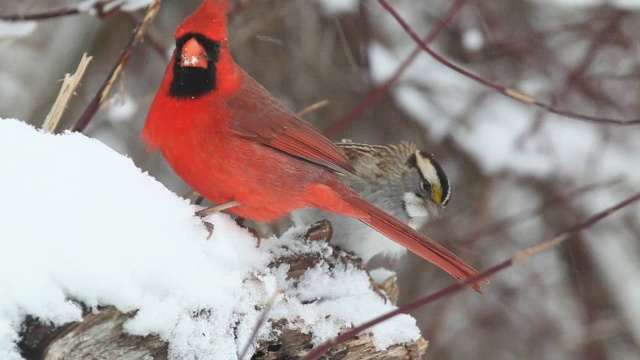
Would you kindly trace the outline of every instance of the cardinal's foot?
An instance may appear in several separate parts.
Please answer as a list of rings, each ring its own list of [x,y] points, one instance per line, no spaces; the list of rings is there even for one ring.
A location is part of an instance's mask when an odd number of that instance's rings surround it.
[[[398,299],[399,291],[397,283],[397,276],[395,273],[383,268],[376,269],[370,270],[370,274],[373,280],[373,286],[378,289],[378,291],[384,292],[386,298],[390,300],[392,304],[396,304]]]
[[[256,238],[257,242],[256,248],[260,246],[261,239],[259,234],[257,230],[244,224],[245,220],[245,218],[241,217],[236,217],[235,220],[236,224],[241,227],[245,229],[249,232]]]
[[[208,235],[206,239],[209,241],[212,235],[214,230],[214,226],[212,223],[205,221],[203,221],[203,224],[207,231],[208,231]]]

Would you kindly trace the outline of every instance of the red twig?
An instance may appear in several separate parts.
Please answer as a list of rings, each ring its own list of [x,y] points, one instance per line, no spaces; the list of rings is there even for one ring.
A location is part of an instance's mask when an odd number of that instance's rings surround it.
[[[536,207],[510,216],[491,224],[479,228],[473,231],[469,234],[463,237],[463,240],[456,242],[462,244],[476,242],[480,237],[489,235],[516,225],[530,219],[535,216],[540,214],[549,208],[562,202],[564,198],[573,198],[587,193],[593,191],[611,187],[621,182],[622,178],[618,178],[602,182],[598,182],[579,187],[563,195],[563,197],[557,196],[552,197]]]
[[[377,0],[395,19],[415,42],[419,44],[420,48],[431,55],[435,60],[457,72],[483,85],[511,98],[529,105],[533,105],[552,113],[579,120],[602,124],[621,125],[635,125],[640,124],[640,118],[630,119],[627,120],[614,118],[606,118],[583,114],[569,110],[565,110],[557,108],[552,105],[540,101],[531,96],[514,89],[506,87],[483,78],[453,63],[431,49],[413,30],[410,26],[390,4],[385,0]]]
[[[363,97],[361,101],[352,108],[344,115],[332,124],[329,128],[324,131],[324,134],[329,137],[333,136],[339,131],[343,129],[367,109],[374,105],[391,87],[400,77],[406,69],[415,59],[421,50],[421,46],[417,46],[402,63],[398,67],[391,76],[382,83],[372,89]],[[429,44],[447,25],[453,17],[468,0],[456,0],[451,6],[445,15],[425,37],[422,41]]]
[[[244,10],[244,9],[248,4],[250,0],[235,0],[231,2],[231,5],[227,15],[228,20],[230,21],[241,12]]]
[[[598,33],[591,42],[584,54],[581,61],[566,75],[564,88],[558,95],[554,96],[549,105],[555,107],[557,103],[563,101],[579,83],[584,82],[583,76],[596,58],[599,49],[605,44],[606,40],[620,23],[624,15],[624,12],[616,12],[609,20]],[[542,127],[545,112],[538,112],[535,117],[531,129],[528,133],[531,134],[535,133]],[[526,138],[528,134],[523,134],[518,141],[519,144]]]
[[[592,216],[583,222],[569,228],[563,231],[556,236],[542,241],[517,253],[512,257],[474,276],[433,293],[406,304],[395,310],[364,323],[345,332],[333,339],[320,345],[303,358],[306,360],[313,360],[318,358],[324,354],[334,346],[342,343],[356,336],[360,333],[380,323],[400,314],[405,313],[445,297],[461,291],[466,288],[469,284],[475,283],[543,251],[553,247],[568,239],[575,234],[584,230],[621,209],[626,207],[640,200],[640,193],[637,193],[632,196],[609,208]]]

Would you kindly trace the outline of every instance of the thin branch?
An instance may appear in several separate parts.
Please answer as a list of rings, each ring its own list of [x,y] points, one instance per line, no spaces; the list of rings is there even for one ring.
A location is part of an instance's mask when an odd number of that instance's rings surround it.
[[[20,14],[0,15],[0,20],[13,22],[37,20],[46,20],[84,13],[88,13],[96,16],[100,18],[105,18],[119,11],[124,3],[120,0],[109,0],[107,1],[96,1],[92,6],[87,6],[85,1],[78,3],[78,4],[40,12],[27,14]]]
[[[209,207],[198,211],[194,214],[197,216],[202,218],[212,214],[215,213],[223,211],[227,209],[241,205],[241,203],[235,200],[233,200],[228,202],[214,206]]]
[[[169,54],[166,47],[163,44],[163,42],[159,40],[149,32],[144,32],[142,43],[145,45],[150,45],[157,54],[159,54],[161,59],[165,62]],[[131,12],[127,12],[126,14],[132,25],[137,25],[140,21],[140,17],[138,14]]]
[[[329,105],[329,100],[325,99],[309,105],[304,108],[296,113],[297,117],[302,117],[321,108],[325,107]]]
[[[511,98],[526,104],[538,107],[552,113],[574,119],[602,124],[606,124],[626,126],[640,124],[640,118],[628,119],[606,118],[583,114],[569,110],[560,109],[538,100],[534,97],[514,89],[492,82],[473,73],[453,63],[431,49],[413,30],[410,26],[390,4],[385,0],[377,0],[388,11],[408,34],[423,50],[431,55],[435,60],[457,72],[483,85]]]
[[[473,231],[469,234],[463,237],[464,240],[459,240],[462,244],[475,242],[480,236],[486,236],[513,226],[530,219],[534,216],[538,215],[547,209],[561,202],[566,198],[571,198],[586,194],[589,192],[609,188],[622,182],[622,178],[617,178],[609,180],[591,183],[574,189],[566,193],[564,197],[556,196],[550,198],[535,208],[525,210],[482,227]]]
[[[360,102],[353,107],[344,115],[332,124],[329,128],[324,131],[324,134],[329,137],[333,137],[338,132],[343,129],[366,110],[379,101],[384,94],[386,94],[393,84],[395,84],[400,77],[421,51],[421,47],[417,46],[402,63],[398,67],[391,76],[382,83],[372,89],[364,96]],[[421,41],[425,43],[429,43],[446,27],[453,17],[463,6],[467,0],[456,0],[450,7],[445,15],[427,35]]]
[[[230,21],[241,12],[245,9],[249,2],[249,0],[233,0],[231,4],[230,8],[227,14],[227,17],[229,21]]]
[[[153,0],[148,8],[144,17],[140,22],[135,29],[132,37],[129,42],[123,50],[117,62],[98,91],[87,106],[82,114],[70,130],[74,131],[82,132],[87,126],[107,97],[113,85],[121,73],[123,68],[133,49],[143,35],[146,29],[157,13],[160,6],[161,0]]]
[[[431,294],[408,303],[399,308],[351,329],[345,332],[333,339],[320,345],[306,356],[303,360],[312,360],[317,359],[334,346],[342,343],[368,329],[399,314],[405,313],[450,295],[461,291],[469,285],[477,282],[520,262],[541,252],[555,246],[568,239],[573,235],[587,229],[603,219],[628,206],[640,200],[640,192],[607,209],[592,216],[583,222],[569,228],[554,237],[542,241],[517,253],[512,257],[463,281],[457,283]]]
[[[555,107],[558,103],[563,101],[572,91],[579,84],[584,84],[586,80],[582,78],[595,60],[600,50],[606,42],[605,41],[615,31],[623,17],[624,12],[615,12],[602,27],[602,29],[592,38],[590,43],[580,60],[576,65],[565,77],[565,86],[557,95],[553,95],[549,105]],[[544,123],[544,117],[549,112],[542,111],[538,111],[532,124],[529,131],[521,135],[516,142],[522,146],[524,140],[529,136],[539,131]],[[599,94],[599,97],[606,98],[605,94]]]
[[[79,84],[92,57],[84,53],[77,68],[76,72],[73,75],[66,73],[59,93],[52,107],[43,124],[42,129],[48,133],[54,133],[61,117],[64,112],[71,97],[74,93]]]
[[[266,305],[262,311],[260,316],[257,321],[252,331],[252,333],[247,343],[244,347],[238,359],[243,360],[248,352],[252,344],[254,339],[256,339],[258,333],[263,324],[268,320],[268,315],[269,311],[273,306],[283,290],[279,285],[269,299]]]
[[[150,44],[157,54],[158,53],[163,60],[165,60],[167,56],[167,52],[162,42],[155,38],[151,33],[145,32],[144,35],[144,44]],[[230,9],[227,14],[228,20],[229,22],[242,11],[245,9],[249,2],[249,0],[236,0],[231,2]],[[127,14],[130,20],[134,23],[138,23],[138,17],[133,13],[128,12]]]

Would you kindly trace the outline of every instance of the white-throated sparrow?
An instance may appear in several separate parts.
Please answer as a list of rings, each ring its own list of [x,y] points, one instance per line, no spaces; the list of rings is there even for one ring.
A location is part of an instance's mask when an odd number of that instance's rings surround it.
[[[449,201],[451,194],[450,186],[444,170],[431,154],[421,150],[413,143],[407,142],[391,145],[374,145],[357,143],[344,140],[337,144],[351,162],[361,180],[344,177],[344,181],[362,196],[379,207],[409,224],[412,228],[417,229],[424,225],[430,216],[438,217],[442,209]],[[398,257],[406,252],[405,248],[357,220],[336,214],[313,209],[301,209],[291,216],[297,224],[307,224],[322,218],[328,219],[333,225],[334,233],[332,242],[346,250],[352,251],[364,259],[365,263],[378,254],[393,258]]]

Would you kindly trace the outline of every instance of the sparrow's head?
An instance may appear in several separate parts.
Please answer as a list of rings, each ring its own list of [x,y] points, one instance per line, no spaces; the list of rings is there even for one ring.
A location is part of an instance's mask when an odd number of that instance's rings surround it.
[[[371,201],[396,216],[406,221],[414,228],[420,228],[431,216],[438,217],[450,199],[451,193],[449,182],[443,169],[432,155],[419,149],[414,143],[406,142],[388,145],[376,145],[357,143],[346,140],[336,144],[352,163],[359,177],[365,180],[366,186],[357,180],[348,183]]]
[[[206,0],[197,9],[180,24],[175,33],[176,45],[172,60],[173,68],[173,76],[169,91],[171,96],[180,98],[189,97],[193,98],[207,93],[217,88],[220,54],[228,52],[227,15],[227,0]]]
[[[451,195],[451,188],[447,177],[442,167],[431,154],[420,150],[415,150],[407,160],[407,165],[411,172],[417,172],[418,176],[417,186],[404,194],[405,208],[408,214],[412,218],[425,218],[429,215],[439,217],[442,210],[449,202]]]

